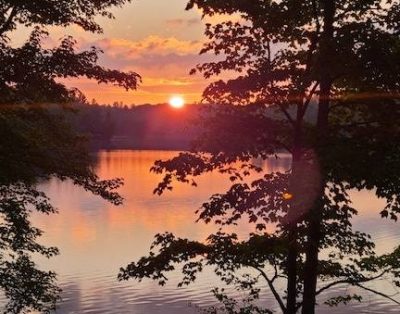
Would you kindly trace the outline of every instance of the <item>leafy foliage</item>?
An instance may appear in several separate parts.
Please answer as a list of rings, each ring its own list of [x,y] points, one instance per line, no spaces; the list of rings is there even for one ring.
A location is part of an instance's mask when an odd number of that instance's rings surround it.
[[[21,47],[15,48],[8,45],[6,39],[0,47],[0,62],[5,65],[0,71],[2,104],[6,105],[12,103],[32,104],[49,103],[69,103],[80,94],[76,89],[69,89],[57,81],[57,79],[69,77],[80,77],[85,76],[90,79],[94,79],[101,83],[110,83],[128,89],[135,88],[140,77],[134,72],[125,73],[105,68],[97,64],[98,60],[98,55],[101,51],[94,47],[87,51],[77,52],[75,47],[76,41],[71,37],[65,37],[57,48],[42,49],[42,41],[49,33],[36,26],[25,44]]]
[[[189,0],[188,9],[199,7],[205,16],[223,15],[227,20],[206,25],[205,35],[209,38],[201,52],[220,56],[219,60],[198,65],[191,73],[200,72],[207,78],[218,76],[225,71],[237,73],[237,77],[215,81],[204,90],[204,100],[216,104],[215,111],[203,117],[204,134],[189,153],[184,153],[169,161],[157,161],[152,170],[165,176],[155,192],[159,194],[171,189],[175,181],[194,184],[196,176],[212,171],[230,174],[233,185],[226,193],[212,196],[199,211],[199,220],[218,223],[222,228],[244,218],[254,225],[254,233],[244,242],[221,231],[209,237],[206,244],[176,238],[169,234],[157,237],[155,244],[160,249],[121,270],[120,279],[166,278],[165,273],[174,269],[171,263],[184,262],[182,271],[186,280],[188,272],[201,270],[199,263],[215,265],[215,272],[225,282],[243,287],[237,269],[252,267],[266,282],[283,313],[292,314],[301,310],[303,314],[315,314],[316,298],[335,285],[350,285],[399,303],[390,296],[365,284],[384,277],[397,283],[399,276],[398,247],[391,253],[378,256],[369,235],[353,229],[352,218],[358,214],[348,193],[353,190],[369,190],[387,202],[386,208],[376,210],[383,216],[396,220],[399,212],[399,104],[399,63],[400,52],[399,24],[395,20],[399,15],[400,5],[398,1],[309,0],[253,1]],[[250,183],[245,179],[252,170],[260,170],[251,162],[256,158],[271,158],[283,152],[290,154],[292,161],[286,172],[269,173],[261,179]],[[241,313],[238,306],[217,293],[226,313]],[[335,305],[361,299],[358,295],[333,297],[326,304]],[[286,280],[286,291],[276,291],[275,280]],[[253,239],[275,240],[259,247]],[[265,233],[267,224],[276,228],[270,233]],[[189,266],[191,258],[195,260],[194,269]],[[254,284],[243,286],[252,291]],[[314,110],[318,113],[316,117],[309,113]],[[197,255],[192,251],[200,245]]]
[[[39,2],[20,0],[2,0],[0,3],[0,10],[2,13],[0,21],[1,26],[0,31],[0,36],[10,31],[15,30],[17,26],[22,24],[27,26],[38,25],[47,25],[68,26],[72,24],[78,25],[87,31],[94,32],[102,32],[100,25],[94,19],[96,16],[113,17],[110,11],[111,7],[116,6],[120,7],[126,3],[131,2],[128,0],[106,0],[104,1],[90,0],[81,1],[77,0],[70,1],[66,0],[57,1],[57,3],[51,0],[44,0]]]
[[[78,25],[86,31],[101,32],[101,28],[93,19],[98,15],[112,17],[109,10],[113,6],[122,6],[128,0],[102,1],[6,1],[0,0],[0,171],[0,285],[9,301],[4,309],[4,313],[25,313],[34,310],[47,313],[55,309],[60,289],[56,286],[56,273],[40,270],[33,260],[35,254],[51,257],[59,253],[57,248],[41,246],[37,241],[43,232],[31,225],[30,218],[33,211],[48,214],[56,213],[56,209],[50,203],[45,194],[38,190],[36,183],[54,177],[63,180],[70,180],[75,184],[117,205],[121,204],[122,198],[115,190],[123,183],[121,179],[101,181],[94,172],[91,158],[86,147],[85,139],[73,131],[67,122],[65,116],[71,113],[67,105],[75,101],[85,101],[84,97],[77,89],[70,89],[60,83],[60,79],[71,77],[86,77],[101,83],[110,83],[126,89],[135,89],[141,78],[134,72],[125,73],[105,68],[98,64],[98,56],[101,51],[93,47],[86,51],[77,51],[75,40],[71,37],[64,37],[56,48],[43,48],[43,41],[48,35],[45,27],[54,25],[63,26]],[[20,47],[11,44],[12,32],[20,26],[30,27],[32,31],[26,42]]]

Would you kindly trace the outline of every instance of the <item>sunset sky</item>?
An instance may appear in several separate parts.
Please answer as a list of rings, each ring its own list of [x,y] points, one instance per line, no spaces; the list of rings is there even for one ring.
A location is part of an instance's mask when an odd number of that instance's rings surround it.
[[[189,72],[195,65],[213,56],[199,56],[198,53],[202,46],[204,25],[208,21],[201,20],[201,12],[197,10],[185,11],[186,0],[170,0],[166,1],[152,0],[135,0],[130,4],[126,5],[121,9],[114,9],[115,20],[99,19],[100,23],[104,29],[104,34],[98,35],[84,32],[77,27],[51,29],[53,42],[66,35],[73,35],[78,41],[80,49],[94,45],[104,50],[104,54],[101,58],[101,64],[109,67],[127,71],[132,70],[140,74],[143,78],[143,82],[139,90],[129,92],[110,86],[98,85],[94,82],[82,79],[68,82],[69,85],[78,87],[84,92],[89,100],[94,98],[101,103],[111,103],[115,101],[121,101],[127,104],[158,103],[165,102],[174,94],[182,94],[187,102],[200,101],[201,93],[207,83],[200,75],[190,77]]]
[[[96,45],[105,51],[101,64],[114,68],[137,71],[142,77],[143,82],[139,90],[135,92],[128,92],[112,87],[101,87],[101,92],[95,83],[84,81],[79,82],[79,86],[87,95],[89,99],[95,98],[100,102],[122,101],[128,104],[153,103],[166,102],[172,94],[183,94],[186,100],[190,102],[199,100],[202,91],[205,86],[204,79],[188,75],[189,70],[204,58],[199,57],[198,53],[202,45],[204,24],[201,20],[201,13],[195,10],[185,11],[186,0],[171,0],[167,1],[151,0],[136,0],[120,9],[114,11],[116,20],[102,20],[101,24],[104,28],[104,33],[94,40],[90,34],[77,34],[86,45]]]

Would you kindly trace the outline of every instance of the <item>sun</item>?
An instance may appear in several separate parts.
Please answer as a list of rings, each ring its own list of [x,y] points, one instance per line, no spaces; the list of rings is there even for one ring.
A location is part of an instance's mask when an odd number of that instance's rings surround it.
[[[169,101],[169,105],[174,108],[179,109],[184,107],[185,105],[185,101],[183,97],[181,96],[172,96]]]

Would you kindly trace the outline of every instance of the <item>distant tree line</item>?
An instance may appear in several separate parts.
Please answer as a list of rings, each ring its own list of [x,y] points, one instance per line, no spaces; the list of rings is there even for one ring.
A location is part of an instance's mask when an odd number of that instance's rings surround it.
[[[194,140],[200,136],[202,126],[203,117],[211,115],[215,106],[207,104],[187,105],[184,109],[176,110],[165,104],[157,104],[129,105],[119,102],[111,104],[99,104],[93,99],[90,103],[86,101],[80,101],[73,105],[73,114],[69,116],[75,130],[87,137],[93,150],[106,149],[156,149],[189,150],[192,146]],[[306,119],[311,120],[315,119],[316,113],[315,104],[311,104],[311,108],[307,113]],[[271,108],[265,114],[277,118],[283,118],[281,113]],[[224,105],[233,110],[238,110],[229,105]]]
[[[195,118],[199,110],[199,106],[192,105],[180,110],[175,110],[166,104],[152,105],[147,104],[138,106],[128,106],[117,102],[111,105],[101,105],[92,101],[92,103],[78,103],[73,106],[73,114],[70,115],[70,119],[74,128],[80,133],[86,136],[89,140],[90,145],[92,149],[162,149],[183,150],[188,149],[196,131],[195,123]]]

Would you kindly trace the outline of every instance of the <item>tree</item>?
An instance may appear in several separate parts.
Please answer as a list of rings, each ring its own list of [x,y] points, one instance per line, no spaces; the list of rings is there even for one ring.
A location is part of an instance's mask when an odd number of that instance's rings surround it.
[[[212,53],[223,57],[218,61],[198,65],[192,72],[200,72],[207,78],[218,75],[224,71],[238,72],[238,77],[224,81],[219,79],[204,90],[204,100],[221,105],[204,116],[204,134],[190,153],[184,153],[169,161],[157,161],[152,170],[166,175],[155,192],[160,193],[172,188],[173,180],[189,183],[197,176],[210,171],[229,173],[234,184],[226,193],[212,196],[199,212],[199,220],[223,225],[232,224],[246,216],[256,228],[247,241],[239,240],[235,234],[226,234],[221,231],[209,237],[206,244],[177,238],[170,234],[158,235],[154,243],[157,250],[122,269],[119,275],[120,280],[151,278],[165,282],[165,273],[173,269],[176,262],[183,262],[184,284],[193,281],[204,264],[215,265],[217,274],[226,282],[250,289],[251,300],[258,297],[258,290],[254,288],[255,278],[243,280],[235,273],[240,268],[249,267],[257,270],[266,281],[283,313],[290,314],[300,311],[305,314],[315,313],[316,297],[329,288],[338,285],[352,285],[397,302],[386,293],[367,287],[365,283],[387,275],[399,286],[399,247],[389,254],[377,256],[370,235],[353,230],[352,219],[358,213],[352,206],[348,192],[353,189],[374,191],[378,197],[387,199],[387,206],[379,213],[396,221],[399,210],[399,129],[397,121],[399,114],[399,83],[400,69],[397,61],[400,55],[399,23],[400,3],[396,1],[352,1],[318,0],[248,1],[190,0],[188,10],[196,6],[209,16],[220,14],[240,16],[239,21],[226,20],[215,25],[207,24],[205,34],[209,39],[201,53]],[[242,179],[256,168],[251,162],[252,158],[270,158],[283,150],[292,156],[292,165],[288,172],[267,174],[260,180],[247,184]],[[246,302],[244,308],[215,291],[228,313],[269,312]],[[360,295],[346,295],[327,300],[326,304],[335,305],[361,299]],[[273,284],[284,277],[287,287],[283,297]],[[266,223],[276,225],[276,230],[272,235],[265,232]],[[239,169],[233,168],[237,160],[243,164]],[[319,255],[322,250],[328,258]]]
[[[65,116],[70,112],[69,103],[86,100],[77,89],[71,89],[60,83],[60,79],[70,77],[86,77],[101,83],[110,83],[126,89],[135,89],[140,78],[135,72],[126,73],[104,68],[98,64],[98,56],[101,51],[93,47],[86,51],[77,51],[75,40],[71,37],[63,38],[57,48],[44,48],[42,44],[44,38],[48,35],[46,27],[54,25],[62,26],[77,25],[89,32],[102,32],[101,27],[93,20],[97,15],[112,17],[109,9],[114,6],[121,6],[130,0],[95,1],[97,0],[40,1],[0,0],[0,7],[0,190],[0,286],[9,301],[4,310],[5,313],[18,313],[36,310],[46,313],[55,308],[60,290],[56,284],[56,274],[38,269],[32,259],[33,254],[39,254],[50,257],[58,253],[57,248],[41,246],[36,240],[43,232],[31,225],[30,215],[34,210],[48,215],[57,211],[43,192],[38,190],[37,183],[54,176],[62,180],[71,180],[77,185],[117,205],[123,200],[115,191],[122,183],[121,179],[102,181],[94,172],[91,159],[87,149],[86,140],[70,128]],[[22,46],[17,47],[11,43],[12,32],[21,26],[30,27],[32,31],[30,36]]]

